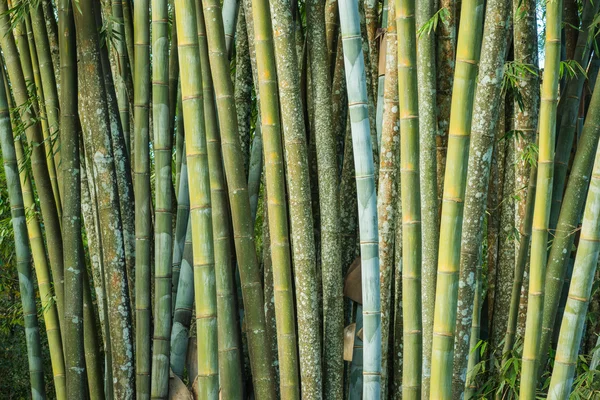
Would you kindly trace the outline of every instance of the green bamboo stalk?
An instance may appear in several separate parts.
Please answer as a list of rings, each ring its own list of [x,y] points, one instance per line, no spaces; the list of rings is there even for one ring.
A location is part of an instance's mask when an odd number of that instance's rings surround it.
[[[381,158],[381,142],[383,121],[384,103],[385,79],[386,72],[385,63],[387,49],[383,36],[378,39],[379,52],[378,69],[377,98],[376,101],[376,122],[377,140],[379,155]],[[384,32],[387,28],[388,13],[389,9],[388,0],[384,0],[380,29]]]
[[[214,0],[205,0],[202,4],[204,10],[211,69],[215,91],[219,123],[221,129],[223,158],[227,183],[233,223],[233,236],[235,240],[235,248],[240,274],[244,302],[245,320],[255,393],[256,397],[263,399],[272,399],[275,394],[271,363],[271,354],[268,338],[265,334],[265,319],[263,309],[263,295],[253,235],[253,224],[248,211],[250,207],[247,185],[243,167],[238,128],[236,115],[236,109],[233,96],[233,90],[219,4]]]
[[[81,234],[81,194],[78,116],[78,98],[72,94],[78,93],[76,40],[72,6],[70,0],[63,0],[60,5],[59,28],[59,36],[61,75],[61,102],[62,106],[60,115],[62,176],[64,206],[62,229],[64,247],[65,289],[65,315],[64,319],[65,335],[66,384],[67,398],[85,398],[87,390],[86,385],[86,364],[84,354],[84,284],[83,280],[85,267],[83,246]]]
[[[60,69],[59,54],[58,33],[58,29],[56,17],[57,14],[53,2],[50,0],[42,0],[41,2],[43,10],[45,24],[49,42],[52,60],[52,64],[58,91],[60,88]],[[59,137],[57,137],[57,143],[59,143]]]
[[[23,311],[31,390],[31,395],[34,400],[46,398],[43,369],[43,365],[34,288],[31,273],[30,256],[28,244],[28,237],[25,212],[16,156],[14,146],[7,99],[5,91],[0,89],[0,141],[11,210],[12,223],[15,243],[15,249],[21,299]],[[0,79],[4,80],[3,75]]]
[[[423,355],[422,371],[423,375],[421,387],[422,394],[425,398],[429,398],[429,392],[431,357],[431,349],[435,301],[436,277],[438,259],[439,223],[437,169],[437,152],[436,143],[438,131],[438,119],[436,105],[437,91],[435,60],[435,33],[426,31],[417,36],[417,66],[420,131],[420,172],[422,227],[422,293]],[[435,13],[435,0],[417,2],[415,19],[417,30],[421,29]]]
[[[131,84],[133,84],[134,73],[132,65],[134,62],[134,56],[135,52],[134,47],[134,37],[135,39],[134,30],[134,21],[132,9],[132,4],[130,0],[122,0],[121,5],[123,12],[124,35],[124,39],[126,47],[128,62],[130,66]],[[129,97],[133,95],[133,93],[129,93]]]
[[[598,205],[600,201],[600,148],[595,153],[595,161],[584,213],[581,234],[564,316],[562,321],[552,376],[548,393],[548,400],[568,398],[572,389],[582,336],[584,332],[584,326],[598,259],[598,255],[600,248],[600,209]],[[589,129],[598,130],[599,114],[590,108],[585,126]],[[592,99],[593,105],[600,104],[600,91],[595,90]]]
[[[479,270],[482,263],[482,250],[484,225],[493,148],[497,130],[497,123],[503,97],[501,92],[504,73],[504,66],[508,49],[508,40],[511,24],[511,11],[512,3],[508,0],[490,0],[486,9],[485,23],[481,47],[486,50],[481,57],[475,96],[468,162],[467,185],[465,192],[464,218],[460,251],[460,263],[457,317],[455,332],[453,379],[453,399],[461,399],[464,395],[465,384],[468,371],[468,364],[471,352],[471,336],[473,317],[479,317],[480,310],[475,307],[475,293],[479,288],[481,274]],[[473,338],[474,342],[480,338]]]
[[[395,235],[394,268],[393,285],[392,289],[394,298],[394,304],[391,329],[391,335],[393,335],[393,341],[391,353],[392,357],[390,388],[394,400],[402,400],[403,352],[403,348],[404,344],[403,339],[403,318],[402,291],[402,259],[403,255],[402,240],[403,228],[402,223],[395,223]],[[397,195],[395,203],[396,215],[396,221],[402,221],[402,197]],[[401,191],[400,155],[397,151],[396,168],[397,189]],[[398,70],[396,62],[395,70]]]
[[[467,167],[473,108],[475,81],[479,61],[483,19],[483,3],[479,0],[463,1],[460,18],[470,24],[462,24],[459,31],[450,122],[448,130],[448,158],[445,173],[440,232],[438,266],[433,332],[430,397],[448,400],[452,395],[452,377],[458,294],[461,239],[465,193],[467,182]]]
[[[171,299],[173,312],[175,309],[176,301],[178,290],[180,271],[180,266],[182,261],[190,212],[189,184],[188,180],[187,157],[183,153],[181,168],[177,200],[177,212],[175,226],[175,231],[173,248],[172,267],[172,292]],[[183,144],[185,147],[185,139]]]
[[[364,60],[361,41],[359,12],[357,2],[338,0],[341,32],[343,44],[350,120],[351,124],[358,206],[362,273],[363,317],[364,325],[363,398],[367,400],[381,397],[381,332],[378,239],[377,217],[373,154],[369,120],[369,109]]]
[[[398,82],[400,125],[400,158],[402,209],[402,227],[403,233],[402,248],[408,250],[403,252],[402,289],[403,315],[403,340],[404,344],[403,361],[406,365],[403,369],[402,384],[403,399],[419,399],[421,395],[422,363],[422,339],[421,256],[421,212],[419,130],[419,106],[417,76],[417,48],[415,14],[416,2],[412,0],[396,0],[396,23],[400,40],[398,40]]]
[[[203,11],[198,2],[196,12],[202,76],[203,101],[208,157],[208,164],[212,210],[212,227],[214,235],[214,243],[217,315],[219,378],[221,390],[220,395],[222,399],[241,399],[243,394],[242,379],[242,370],[240,333],[236,315],[236,307],[234,295],[237,289],[235,284],[232,242],[232,234],[221,148],[221,144],[211,71],[209,60],[208,48]]]
[[[118,182],[110,125],[114,122],[110,120],[106,94],[104,75],[99,55],[101,50],[98,41],[94,3],[87,0],[81,0],[78,7],[81,12],[74,13],[77,36],[79,42],[81,69],[88,73],[80,75],[80,91],[88,94],[83,102],[80,114],[86,147],[86,153],[93,154],[87,168],[93,169],[99,228],[106,282],[107,302],[107,312],[111,352],[111,361],[107,368],[111,368],[114,398],[131,398],[134,394],[134,368],[121,368],[125,365],[133,366],[133,335],[131,321],[131,307],[127,283],[125,243],[120,212]]]
[[[152,115],[153,126],[155,169],[154,250],[155,267],[154,286],[155,299],[154,304],[154,327],[151,382],[151,398],[166,399],[169,392],[170,338],[172,322],[171,306],[172,263],[172,194],[171,173],[172,137],[169,132],[169,91],[168,80],[169,76],[168,49],[168,0],[151,0],[152,16],[151,30],[152,34]],[[186,24],[179,19],[177,24],[179,51],[183,48],[182,30],[179,25]],[[185,99],[186,89],[182,83],[182,98]],[[185,129],[191,135],[193,125],[188,125],[191,130]],[[192,138],[186,143],[191,146]],[[180,60],[185,58],[180,54]],[[184,123],[189,122],[184,118]],[[201,315],[201,310],[196,311]]]
[[[149,142],[150,64],[150,22],[149,0],[137,0],[134,12],[134,126],[134,173],[136,210],[135,214],[136,256],[135,294],[136,320],[136,395],[138,400],[146,400],[150,398],[151,384],[150,380],[151,366],[151,343],[150,338],[151,332],[151,236],[152,228]]]
[[[14,38],[10,26],[7,1],[0,1],[0,44],[2,48],[8,74],[16,105],[19,109],[21,121],[27,127],[25,131],[28,143],[31,147],[31,157],[33,177],[39,198],[47,241],[49,259],[52,271],[58,311],[59,316],[63,315],[64,295],[63,285],[64,281],[63,256],[63,250],[59,216],[48,171],[39,121],[32,108],[23,109],[23,105],[29,102],[26,83]],[[23,41],[26,45],[28,41]]]
[[[547,254],[548,227],[550,211],[553,175],[553,163],[555,146],[556,124],[560,54],[560,45],[562,5],[562,0],[547,2],[546,35],[544,73],[541,94],[541,103],[539,121],[539,147],[537,188],[534,209],[530,263],[528,304],[524,345],[520,397],[524,400],[534,399],[536,395],[537,379],[537,369],[539,365],[542,323],[542,316],[545,287],[544,282],[546,270]]]
[[[184,378],[184,368],[187,355],[189,339],[189,333],[192,316],[194,297],[194,287],[193,282],[194,276],[193,269],[192,226],[188,218],[183,255],[181,262],[181,268],[179,276],[177,301],[174,307],[173,322],[170,340],[170,366],[173,373],[182,379]]]
[[[314,105],[319,111],[314,118],[314,126],[317,162],[319,195],[321,240],[320,244],[323,304],[323,398],[341,400],[343,396],[343,323],[343,285],[340,238],[338,173],[337,158],[337,140],[335,134],[331,100],[331,80],[329,74],[325,18],[325,0],[315,0],[308,3],[306,11],[308,40],[311,44],[309,51],[311,82],[313,86]]]
[[[255,6],[255,39],[258,43],[259,33],[267,41],[274,42],[274,46],[266,42],[257,47],[257,56],[264,60],[258,63],[259,76],[268,75],[278,77],[267,85],[262,83],[264,104],[268,102],[278,109],[276,92],[267,91],[271,84],[278,84],[281,110],[280,118],[285,150],[285,167],[290,206],[289,210],[291,227],[292,249],[296,295],[298,301],[296,310],[302,395],[303,399],[314,399],[322,397],[321,341],[318,284],[316,266],[315,236],[313,232],[313,218],[311,206],[311,186],[309,176],[308,152],[302,101],[300,97],[301,92],[297,54],[294,40],[295,34],[292,5],[290,0],[270,0],[273,19],[271,31],[268,23],[263,25],[256,16],[257,6]],[[263,116],[268,120],[263,122],[263,133],[267,133],[266,123],[273,117],[266,115],[267,109],[262,107]],[[276,61],[276,65],[264,63],[265,56]],[[274,235],[271,227],[271,238],[276,246],[277,239]],[[273,36],[263,34],[265,27],[269,33],[274,32]],[[287,372],[283,364],[279,375]],[[269,12],[261,13],[265,18],[269,19]],[[265,135],[265,144],[270,140]],[[277,113],[270,112],[276,119]],[[267,99],[273,93],[273,99]],[[281,362],[283,354],[279,354]]]
[[[192,226],[192,236],[194,285],[198,352],[198,397],[205,399],[218,399],[219,393],[217,319],[217,304],[212,215],[207,143],[204,108],[202,71],[198,36],[200,29],[202,14],[200,2],[191,0],[175,0],[175,7],[178,23],[178,41],[182,86],[182,99],[186,137],[186,153],[189,171],[188,175],[190,195],[190,222]]]
[[[567,273],[567,267],[579,222],[583,211],[585,198],[594,160],[594,150],[597,145],[600,133],[590,128],[584,129],[578,141],[576,153],[563,197],[564,182],[566,178],[568,159],[575,132],[579,103],[585,77],[576,78],[577,88],[573,89],[570,80],[565,89],[568,95],[563,112],[557,145],[561,151],[556,152],[554,160],[555,182],[553,186],[553,200],[550,218],[550,228],[556,227],[551,249],[549,253],[545,281],[546,295],[544,299],[541,346],[540,357],[542,366],[544,366],[553,335],[557,313],[563,288],[563,282]],[[592,33],[589,14],[595,15],[600,5],[587,1],[583,12],[586,19],[581,22],[589,28],[580,34],[583,38],[578,39],[579,46],[576,50],[576,57],[582,53],[587,53],[583,57],[589,56],[589,37]],[[591,103],[587,115],[594,111],[595,104]],[[567,142],[563,142],[564,136],[570,136]],[[581,46],[588,48],[582,51]],[[555,190],[561,193],[556,195]]]
[[[41,74],[41,80],[44,96],[44,104],[49,127],[50,143],[52,143],[52,151],[54,162],[57,167],[58,179],[62,183],[61,177],[62,176],[60,151],[56,140],[58,135],[60,111],[58,91],[54,74],[51,52],[44,16],[41,3],[36,6],[32,4],[30,8],[30,12],[32,31],[34,37],[39,67]]]
[[[394,303],[392,299],[392,283],[394,278],[396,222],[396,207],[398,192],[398,165],[399,125],[398,102],[398,53],[395,13],[395,1],[388,1],[388,21],[384,39],[386,42],[384,96],[383,102],[384,106],[380,158],[378,201],[379,250],[381,291],[382,371],[382,393],[387,394],[392,382],[388,383],[388,373],[392,364],[389,360],[391,355],[390,346],[393,333],[391,329],[393,325],[393,314]]]
[[[554,160],[554,175],[552,197],[552,203],[549,226],[551,230],[556,228],[563,202],[563,198],[571,151],[577,128],[577,122],[583,87],[586,80],[585,74],[578,73],[576,77],[567,81],[557,109],[557,119],[558,123],[556,148],[561,149],[561,151],[556,152]],[[593,23],[600,6],[599,2],[587,1],[584,4],[581,19],[582,30],[579,32],[573,58],[577,62],[585,69],[589,61],[592,48],[592,37],[595,33]],[[545,300],[545,304],[550,304],[550,310],[554,310],[555,306],[552,300],[557,292],[551,290]],[[583,198],[578,209],[583,209]],[[561,234],[557,229],[556,235]],[[565,25],[563,29],[570,27]],[[551,271],[549,266],[548,271]]]
[[[306,357],[305,346],[309,343],[319,351],[318,341],[309,340],[305,337],[297,345],[296,338],[291,261],[284,168],[284,158],[276,75],[282,69],[276,70],[274,40],[268,1],[253,0],[252,5],[257,65],[261,111],[261,130],[264,137],[263,144],[263,152],[265,156],[265,180],[267,190],[271,255],[273,262],[273,277],[279,360],[280,364],[280,387],[282,399],[299,399],[300,385],[298,378],[298,354],[295,346],[300,345],[300,355]],[[306,385],[306,396],[317,395],[320,391],[320,372],[317,376],[311,375],[319,370],[313,358],[302,358],[301,362],[308,362],[311,367],[303,364],[300,371],[302,386]],[[317,297],[311,294],[302,304],[309,310],[295,310],[299,318],[304,317],[298,328],[299,333],[313,328],[314,321],[306,318],[306,313],[313,314],[315,304],[311,304]],[[291,29],[282,30],[284,26],[273,26],[278,35],[287,36],[287,46],[278,46],[278,52],[285,51],[277,56],[293,57],[285,68],[293,68],[296,54],[289,37]],[[287,81],[281,84],[297,90],[297,72],[295,68],[287,77]],[[296,265],[296,273],[305,279],[309,278],[305,273],[306,266]],[[298,176],[299,170],[287,171],[306,184],[308,176]],[[286,141],[287,158],[296,156],[296,163],[300,160],[297,154],[287,147]],[[311,208],[302,199],[294,198],[299,203],[297,208]],[[300,110],[302,106],[296,103],[294,114],[302,116]],[[291,112],[290,108],[282,109],[282,115]],[[306,244],[302,237],[294,237],[294,243],[299,240]],[[288,26],[293,27],[290,23],[291,13],[288,14]],[[283,104],[283,96],[281,107],[290,107],[290,104]],[[290,217],[299,216],[290,210]],[[286,136],[291,134],[288,124]],[[292,188],[288,179],[290,197]],[[295,286],[300,290],[299,285],[298,279]],[[281,16],[274,14],[274,20]],[[310,280],[314,287],[317,282]],[[294,190],[299,190],[300,183]],[[312,225],[309,233],[312,235]],[[305,194],[311,193],[308,189]]]

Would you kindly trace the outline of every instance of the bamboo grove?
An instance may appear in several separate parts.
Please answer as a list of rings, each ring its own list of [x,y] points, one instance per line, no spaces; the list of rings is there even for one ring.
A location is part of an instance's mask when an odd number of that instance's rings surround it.
[[[328,399],[600,399],[600,88],[594,88],[600,67],[600,1],[579,0],[0,0],[0,140],[3,169],[0,173],[0,339],[18,337],[26,350],[26,365],[9,367],[26,377],[26,395],[17,391],[18,382],[0,383],[0,398],[67,399]]]

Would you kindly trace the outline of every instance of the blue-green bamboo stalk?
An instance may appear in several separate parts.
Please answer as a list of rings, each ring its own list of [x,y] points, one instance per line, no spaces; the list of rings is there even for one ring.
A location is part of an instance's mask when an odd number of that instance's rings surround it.
[[[363,322],[364,326],[363,331],[364,346],[363,351],[363,399],[368,400],[381,398],[381,329],[378,238],[377,215],[377,198],[375,188],[375,175],[373,159],[373,146],[369,118],[369,108],[367,92],[365,65],[362,46],[358,5],[355,1],[347,0],[338,1],[344,57],[355,169],[359,217],[360,245],[362,270]]]

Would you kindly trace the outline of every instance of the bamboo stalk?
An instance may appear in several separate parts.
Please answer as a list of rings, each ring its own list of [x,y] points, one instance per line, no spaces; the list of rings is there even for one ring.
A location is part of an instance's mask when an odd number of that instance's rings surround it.
[[[84,253],[81,232],[81,198],[80,165],[78,117],[78,98],[72,94],[78,93],[77,70],[77,54],[72,5],[69,0],[65,0],[60,3],[59,36],[61,75],[61,112],[60,116],[61,138],[61,150],[64,206],[62,218],[64,253],[65,285],[65,315],[64,319],[65,335],[66,384],[67,398],[85,398],[87,390],[86,385],[86,364],[84,354],[84,280],[85,272]]]
[[[151,386],[150,378],[151,368],[151,252],[151,234],[152,230],[149,139],[150,122],[149,117],[150,93],[150,21],[149,0],[137,0],[134,12],[134,150],[134,175],[136,207],[135,218],[135,234],[136,268],[135,283],[136,333],[135,341],[136,345],[136,396],[138,400],[150,399]]]
[[[364,323],[363,398],[367,400],[379,398],[381,394],[381,353],[379,265],[378,234],[375,183],[375,171],[373,159],[373,145],[371,135],[365,68],[360,31],[360,20],[357,2],[338,0],[341,32],[343,44],[350,120],[351,124],[358,206],[362,271],[363,319]]]
[[[323,307],[323,398],[341,400],[343,396],[343,298],[341,252],[339,217],[339,199],[337,153],[337,142],[335,134],[331,100],[331,81],[328,71],[325,14],[325,1],[315,0],[307,4],[307,14],[308,40],[311,44],[309,57],[315,107],[320,111],[314,116],[314,126],[318,174],[321,237],[321,259]]]
[[[388,1],[388,21],[384,39],[386,43],[384,93],[383,106],[384,110],[383,115],[380,162],[378,198],[379,254],[380,260],[382,348],[382,393],[387,394],[389,387],[393,386],[393,380],[388,377],[392,364],[390,346],[393,342],[393,328],[394,303],[392,289],[395,272],[395,247],[397,211],[398,183],[399,132],[400,126],[398,110],[398,56],[397,35],[395,13],[395,1]]]
[[[438,267],[433,332],[430,394],[431,398],[448,399],[452,397],[452,377],[459,280],[460,252],[465,192],[467,184],[466,177],[471,129],[475,83],[480,53],[483,19],[483,3],[479,0],[463,1],[460,18],[471,23],[461,25],[459,32],[450,121],[448,132],[448,144],[447,163],[445,173],[440,233]]]
[[[437,171],[437,163],[438,115],[436,107],[437,91],[435,56],[435,32],[422,32],[417,38],[417,49],[418,107],[420,122],[420,171],[422,230],[422,320],[423,329],[422,374],[421,390],[424,398],[429,398],[429,387],[431,371],[431,349],[435,301],[436,276],[438,260],[439,222]],[[435,12],[435,0],[417,1],[415,18],[417,31],[422,28],[424,24],[428,22]]]
[[[523,351],[523,358],[520,397],[524,400],[534,399],[536,395],[537,379],[537,369],[539,364],[543,306],[545,286],[544,281],[546,270],[548,230],[549,216],[550,212],[553,175],[553,163],[555,147],[557,101],[558,101],[558,80],[560,57],[560,47],[562,0],[556,0],[547,4],[546,34],[544,74],[541,92],[541,102],[539,122],[539,148],[537,185],[532,230],[532,235],[529,289],[525,337]]]

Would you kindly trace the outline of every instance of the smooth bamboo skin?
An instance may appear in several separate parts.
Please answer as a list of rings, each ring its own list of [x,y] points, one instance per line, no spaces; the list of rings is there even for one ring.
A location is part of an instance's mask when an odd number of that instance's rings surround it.
[[[387,49],[383,47],[383,38],[378,39],[378,46],[379,48],[377,70],[378,75],[376,105],[376,123],[377,141],[379,156],[381,158],[382,134],[383,123],[384,103],[385,81],[386,70],[385,63],[381,68],[381,59],[385,60],[386,55],[383,50],[387,51]],[[388,13],[389,9],[388,0],[384,0],[382,11],[381,24],[379,28],[383,31],[387,30]],[[394,19],[393,15],[392,19]]]
[[[308,152],[307,139],[301,94],[302,91],[296,45],[297,34],[293,17],[294,2],[289,0],[271,0],[272,20],[272,39],[274,43],[274,58],[277,68],[270,75],[277,78],[272,81],[278,83],[281,112],[280,116],[285,152],[284,160],[289,198],[290,230],[295,288],[297,301],[296,313],[300,368],[301,394],[304,399],[322,399],[322,357],[318,283],[316,260],[315,238],[319,240],[320,235],[315,235],[313,219]],[[261,54],[264,45],[257,42],[257,56],[263,60],[268,53]],[[264,29],[255,17],[255,39],[258,39],[258,33]],[[272,92],[262,91],[261,99],[266,99]],[[263,76],[261,72],[262,60],[258,65],[259,78]],[[317,189],[319,185],[312,185],[312,190]],[[267,111],[262,107],[263,115]],[[317,157],[311,156],[312,161]],[[284,372],[282,367],[280,375]]]
[[[56,18],[54,17],[56,14],[53,2],[45,0],[42,0],[41,4],[42,4],[44,18],[51,52],[52,61],[52,65],[58,89],[60,78],[60,68],[58,42],[58,28]],[[57,137],[57,144],[60,143],[59,137]]]
[[[135,359],[136,379],[136,396],[138,400],[146,400],[150,398],[151,384],[150,380],[151,364],[151,239],[152,230],[149,140],[150,68],[150,7],[149,0],[137,0],[134,12],[134,119],[134,174],[135,204],[136,208],[135,217],[135,235],[136,267],[135,281],[136,355]]]
[[[313,87],[314,107],[320,111],[315,114],[314,125],[318,175],[321,236],[321,261],[323,304],[323,395],[325,399],[339,400],[343,399],[343,330],[344,326],[343,313],[343,283],[341,259],[341,249],[339,219],[339,200],[337,154],[337,143],[335,134],[331,100],[331,81],[328,71],[325,20],[325,0],[314,0],[307,3],[306,13],[307,21],[311,80]]]
[[[232,232],[221,148],[217,111],[215,107],[214,88],[212,80],[203,10],[198,1],[196,5],[198,37],[202,75],[203,100],[208,157],[208,164],[212,210],[212,224],[214,244],[217,314],[218,352],[220,395],[222,399],[241,399],[243,395],[242,376],[241,346],[239,326],[236,314],[236,305],[234,294],[237,289],[235,285],[232,242]]]
[[[436,98],[436,43],[435,33],[423,32],[417,39],[417,71],[418,81],[420,148],[420,173],[422,228],[422,265],[421,282],[423,339],[421,388],[423,398],[429,398],[431,355],[438,257],[439,229],[439,221],[437,171],[437,138],[438,130]],[[430,20],[436,11],[436,2],[432,0],[416,1],[415,20],[417,30]]]
[[[134,365],[131,304],[127,282],[125,240],[120,212],[117,170],[115,166],[115,155],[110,127],[111,123],[107,101],[105,83],[102,66],[93,1],[80,1],[78,9],[82,12],[74,12],[75,22],[80,53],[80,68],[88,73],[80,75],[80,90],[89,94],[83,102],[80,114],[86,152],[93,156],[87,166],[94,171],[93,187],[96,198],[98,218],[98,229],[101,242],[106,286],[107,302],[106,312],[109,331],[111,354],[112,393],[116,399],[131,398],[135,395],[134,368],[120,368],[124,365]]]
[[[233,53],[235,34],[237,22],[238,14],[238,10],[239,4],[238,0],[224,0],[222,6],[222,15],[225,39],[227,53],[230,59]]]
[[[567,80],[557,108],[557,141],[556,148],[565,150],[556,152],[554,160],[554,175],[552,197],[552,203],[549,226],[551,230],[556,229],[556,234],[560,234],[557,225],[562,207],[563,202],[563,198],[567,176],[570,155],[577,129],[580,103],[584,85],[587,77],[579,72],[575,78]],[[574,51],[573,59],[586,69],[590,59],[590,55],[593,48],[592,40],[595,33],[593,23],[600,6],[599,2],[589,1],[584,1],[581,17],[581,30],[578,34],[577,41]],[[545,299],[545,304],[552,300],[557,292],[552,287]],[[549,302],[553,315],[556,306]],[[578,208],[583,210],[583,198]],[[552,337],[552,329],[548,335]]]
[[[60,117],[61,135],[61,151],[63,186],[63,217],[62,229],[64,248],[65,288],[65,309],[64,326],[67,399],[85,398],[87,394],[86,364],[84,354],[84,320],[83,277],[88,275],[82,272],[86,267],[84,261],[84,252],[81,234],[81,199],[80,164],[78,120],[78,98],[72,94],[78,93],[76,40],[72,6],[70,0],[62,0],[60,5],[59,36],[61,75],[61,113]]]
[[[595,161],[584,213],[580,239],[570,285],[568,298],[561,326],[553,371],[548,392],[548,400],[559,400],[568,398],[572,389],[582,336],[585,330],[584,326],[600,249],[600,200],[600,148],[595,153]],[[591,109],[586,122],[593,117],[589,122],[589,127],[597,127],[598,116]],[[596,88],[593,98],[600,98],[600,92]]]
[[[537,371],[540,355],[541,336],[547,255],[548,227],[550,212],[553,175],[553,163],[555,147],[556,121],[561,40],[562,6],[562,0],[555,0],[547,3],[547,13],[544,74],[541,92],[541,103],[539,121],[539,146],[537,187],[533,218],[530,260],[528,304],[522,363],[522,375],[520,389],[520,399],[525,400],[535,399],[538,378]]]
[[[299,399],[300,387],[296,330],[295,325],[294,296],[292,279],[292,269],[286,197],[283,144],[279,110],[278,88],[272,25],[268,0],[253,0],[252,5],[258,78],[261,109],[261,129],[263,137],[263,151],[265,159],[265,179],[268,204],[268,217],[272,262],[278,350],[280,369],[280,387],[281,397],[287,399]],[[313,382],[307,381],[307,389],[314,390]],[[305,302],[301,300],[300,305],[305,307]],[[299,331],[307,327],[299,326]],[[311,344],[318,347],[316,343]]]
[[[189,188],[187,162],[187,157],[183,153],[181,166],[177,200],[177,211],[175,225],[172,264],[172,293],[171,298],[173,311],[175,310],[180,273],[180,269],[184,252],[184,246],[186,241],[188,222],[189,224],[190,207]],[[185,139],[183,145],[181,149],[185,149]]]
[[[377,198],[375,190],[375,173],[373,159],[373,145],[370,132],[369,111],[364,60],[361,41],[359,15],[357,2],[346,0],[338,0],[348,96],[349,111],[352,135],[358,206],[362,276],[363,316],[364,326],[363,331],[364,343],[363,358],[363,398],[367,400],[381,398],[381,328],[377,210]]]
[[[170,338],[172,323],[171,305],[172,264],[172,200],[171,167],[172,137],[169,133],[168,74],[168,0],[151,0],[152,16],[152,113],[155,162],[155,217],[154,244],[155,276],[154,327],[151,378],[151,399],[167,399],[169,392]],[[179,29],[178,34],[178,44],[180,47],[181,38]],[[181,21],[177,20],[177,29],[181,25]]]
[[[476,76],[479,60],[483,20],[483,3],[479,0],[470,0],[462,3],[461,19],[470,23],[460,25],[458,41],[448,140],[447,160],[445,173],[440,232],[438,266],[433,332],[430,396],[434,399],[450,399],[452,395],[452,378],[459,281],[460,252],[465,192],[467,184],[466,178]]]
[[[58,181],[62,183],[61,157],[58,142],[58,135],[60,112],[59,100],[56,80],[54,74],[52,56],[45,22],[45,18],[42,9],[42,5],[38,3],[38,7],[30,7],[30,14],[32,25],[32,31],[35,41],[35,45],[41,77],[41,81],[44,95],[44,102],[51,141],[54,163],[57,167]],[[60,194],[62,195],[62,190],[59,185]]]
[[[42,134],[39,122],[36,122],[37,116],[33,114],[33,110],[29,108],[21,114],[22,122],[28,127],[25,132],[27,137],[27,141],[32,148],[31,157],[33,176],[38,195],[41,200],[40,205],[48,246],[48,255],[52,272],[59,318],[62,319],[64,307],[64,292],[63,287],[64,279],[63,256],[63,249],[59,215],[52,188],[47,166]],[[27,104],[29,100],[26,83],[14,38],[10,26],[7,1],[0,1],[0,39],[9,79],[17,107]]]
[[[417,49],[415,15],[415,0],[396,0],[396,24],[398,32],[398,83],[400,122],[400,161],[401,183],[402,221],[403,236],[402,240],[403,256],[402,265],[403,341],[403,357],[402,396],[407,399],[421,399],[422,355],[421,269],[421,212],[419,132],[419,104],[417,84]]]
[[[391,355],[390,346],[394,342],[389,339],[394,336],[392,331],[394,302],[392,295],[392,283],[395,273],[395,250],[398,186],[399,135],[398,90],[398,64],[397,57],[398,51],[395,12],[395,0],[390,0],[388,4],[388,15],[385,36],[386,45],[385,64],[385,71],[382,131],[381,142],[378,199],[379,253],[380,265],[380,281],[382,341],[382,393],[388,393],[388,387],[393,385],[388,376],[391,369],[387,367],[392,364],[394,359]]]
[[[264,302],[260,276],[253,236],[253,222],[248,212],[250,205],[245,173],[241,161],[243,157],[239,142],[239,134],[237,126],[236,110],[233,95],[233,91],[219,4],[213,0],[204,0],[202,4],[204,10],[212,78],[215,86],[216,101],[221,133],[223,157],[233,224],[233,234],[235,241],[235,250],[241,279],[244,304],[246,329],[256,398],[273,399],[275,394],[269,339],[265,334],[265,319],[263,309]]]
[[[178,285],[178,294],[173,315],[173,321],[170,339],[170,366],[173,373],[182,379],[184,378],[184,370],[187,354],[189,339],[189,334],[194,302],[194,284],[192,236],[192,226],[188,220],[186,231],[185,241]]]
[[[582,132],[578,142],[577,149],[563,199],[563,192],[570,152],[576,129],[581,94],[586,76],[580,76],[567,82],[565,93],[561,98],[565,103],[559,104],[557,121],[562,116],[558,130],[557,148],[562,150],[555,153],[554,165],[553,199],[550,217],[550,229],[556,228],[548,258],[545,286],[546,294],[544,300],[541,347],[540,356],[542,361],[539,365],[544,365],[547,358],[547,350],[553,337],[556,319],[571,249],[575,239],[574,232],[577,228],[582,213],[595,155],[594,150],[597,144],[600,132],[590,127]],[[580,32],[574,57],[588,61],[593,31],[590,27],[591,20],[600,7],[599,2],[585,2],[582,26],[589,28]],[[600,104],[594,109],[588,109],[588,114],[600,109]]]
[[[5,90],[0,90],[0,146],[2,154],[11,210],[11,214],[14,236],[17,268],[23,312],[32,398],[38,400],[46,398],[39,329],[37,315],[34,286],[32,278],[25,211],[19,178],[19,170],[14,146],[7,99]],[[0,79],[4,80],[3,75]]]
[[[507,53],[509,31],[511,27],[511,0],[489,0],[486,7],[485,22],[481,47],[484,51],[481,57],[474,102],[465,196],[464,215],[460,253],[459,283],[455,335],[453,376],[452,380],[453,398],[459,400],[463,397],[468,370],[469,359],[477,357],[471,350],[471,343],[480,339],[471,337],[473,319],[479,319],[480,313],[481,298],[475,304],[476,290],[481,297],[481,274],[484,219],[486,213],[492,157],[498,126],[499,114],[503,100],[502,93],[503,72]],[[475,383],[469,382],[468,387],[472,387]]]

